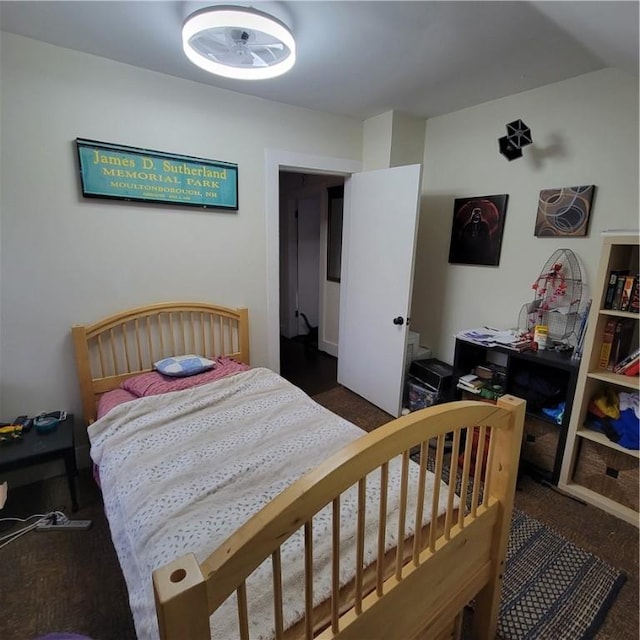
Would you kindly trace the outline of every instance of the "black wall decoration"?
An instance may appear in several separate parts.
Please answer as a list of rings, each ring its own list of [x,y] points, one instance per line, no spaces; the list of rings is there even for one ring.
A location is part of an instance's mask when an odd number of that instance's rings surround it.
[[[454,202],[454,211],[449,256],[449,263],[456,264],[499,266],[501,248],[508,198],[508,194],[498,194],[500,195],[483,196],[468,198],[457,198]]]
[[[506,157],[510,161],[522,157],[522,147],[532,143],[532,136],[530,128],[521,120],[516,120],[506,125],[507,135],[498,139],[500,153]]]

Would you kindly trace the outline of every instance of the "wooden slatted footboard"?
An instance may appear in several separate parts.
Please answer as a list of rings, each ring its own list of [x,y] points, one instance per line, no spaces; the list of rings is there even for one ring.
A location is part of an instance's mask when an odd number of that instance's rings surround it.
[[[294,631],[306,638],[339,639],[437,638],[449,633],[464,606],[475,597],[474,629],[477,638],[494,639],[514,495],[525,407],[524,401],[504,395],[495,406],[469,400],[439,405],[399,418],[352,443],[286,489],[201,563],[188,554],[154,572],[153,581],[161,639],[173,640],[210,638],[210,615],[234,592],[239,638],[248,639],[251,622],[247,579],[264,561],[271,562],[273,576],[272,611],[274,638],[289,639],[293,630],[284,628],[281,545],[299,530],[304,540],[304,615]],[[328,620],[319,615],[319,607],[314,605],[314,587],[319,570],[313,550],[313,517],[329,504],[333,514],[333,556],[327,569],[331,574],[331,595]],[[359,493],[355,574],[348,602],[338,580],[341,563],[339,514],[341,495],[354,485]],[[388,532],[386,501],[389,461],[401,455],[402,466],[397,540],[404,540],[408,522],[416,534],[397,547],[389,564],[384,542]],[[377,560],[365,567],[363,560],[364,519],[367,481],[374,475],[380,478]],[[490,433],[485,482],[471,474],[471,458],[474,426],[480,428],[478,459],[483,459],[486,436]],[[409,473],[410,451],[420,451],[416,511],[407,509]],[[424,504],[428,459],[436,477],[431,503]],[[446,475],[446,460],[451,460],[446,496],[439,495],[440,478]],[[445,514],[438,516],[438,502],[445,497]],[[456,484],[463,504],[456,508]],[[430,515],[430,525],[422,527],[424,515]]]

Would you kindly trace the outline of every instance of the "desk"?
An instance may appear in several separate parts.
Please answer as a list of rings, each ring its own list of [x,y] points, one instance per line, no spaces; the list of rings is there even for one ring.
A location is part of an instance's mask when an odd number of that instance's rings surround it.
[[[557,485],[560,473],[580,361],[572,359],[570,352],[543,351],[526,351],[520,352],[502,347],[488,347],[457,338],[455,347],[453,385],[455,390],[459,377],[472,371],[474,367],[497,359],[490,356],[498,354],[503,362],[504,376],[504,392],[527,398],[517,383],[520,376],[526,374],[553,381],[559,390],[555,403],[561,400],[565,402],[564,414],[560,424],[539,410],[535,410],[529,402],[526,413],[521,456],[521,461],[534,476]]]
[[[21,440],[0,445],[0,473],[23,468],[58,459],[64,460],[73,512],[78,510],[77,496],[75,482],[77,471],[74,441],[74,418],[73,414],[68,414],[66,419],[62,422],[50,433],[39,434],[33,426],[29,432],[23,434]]]

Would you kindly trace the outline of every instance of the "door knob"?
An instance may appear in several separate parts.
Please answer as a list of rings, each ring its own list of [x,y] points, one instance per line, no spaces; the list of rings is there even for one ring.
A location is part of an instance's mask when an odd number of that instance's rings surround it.
[[[393,319],[393,324],[396,325],[402,325],[404,324],[404,320],[402,316],[399,316]]]

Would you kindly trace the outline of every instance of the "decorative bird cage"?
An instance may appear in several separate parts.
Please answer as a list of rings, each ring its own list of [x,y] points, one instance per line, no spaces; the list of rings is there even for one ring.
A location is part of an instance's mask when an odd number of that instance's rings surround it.
[[[523,306],[519,321],[519,328],[524,331],[533,332],[535,325],[547,325],[549,338],[558,342],[569,343],[576,332],[579,309],[583,291],[583,287],[580,267],[576,256],[570,249],[559,249],[552,254],[545,264],[536,280],[532,285],[534,293],[534,298],[532,302]]]

